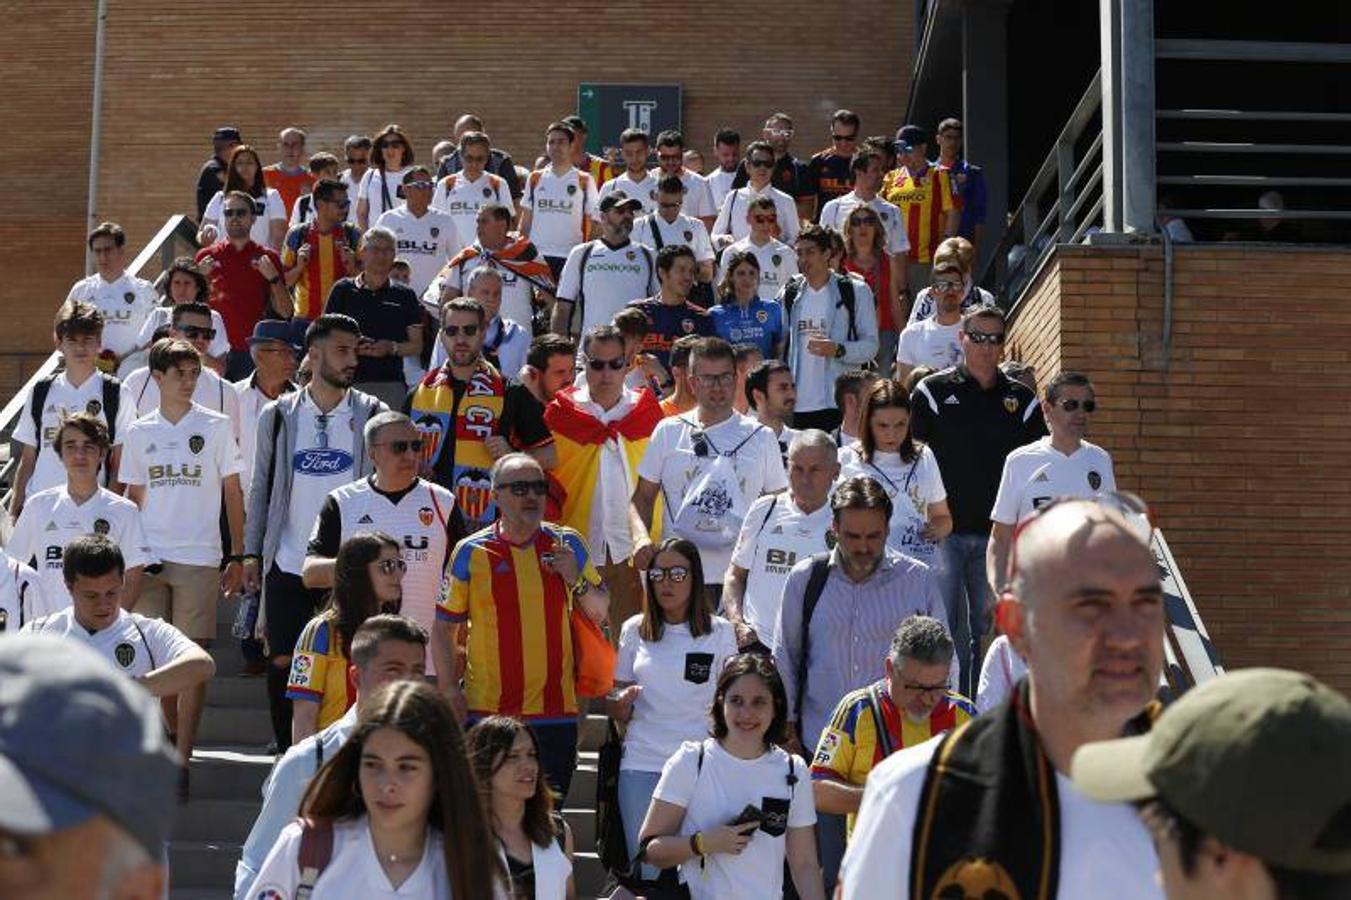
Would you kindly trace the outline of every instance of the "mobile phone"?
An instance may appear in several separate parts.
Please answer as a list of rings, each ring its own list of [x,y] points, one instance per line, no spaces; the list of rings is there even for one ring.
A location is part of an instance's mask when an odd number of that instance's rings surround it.
[[[736,828],[740,826],[754,822],[758,824],[763,820],[764,816],[763,812],[757,807],[751,804],[747,804],[736,818],[729,823],[729,827]]]

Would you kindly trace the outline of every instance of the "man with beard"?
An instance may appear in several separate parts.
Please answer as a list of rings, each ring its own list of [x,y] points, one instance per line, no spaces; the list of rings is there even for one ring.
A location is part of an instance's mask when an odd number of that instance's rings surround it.
[[[1163,663],[1164,607],[1157,565],[1147,543],[1149,525],[1141,503],[1070,500],[1047,507],[1024,527],[1014,544],[1014,575],[999,604],[1000,624],[1018,653],[1028,661],[1029,674],[1005,703],[941,738],[899,751],[872,771],[842,870],[843,898],[888,898],[980,895],[981,890],[1000,890],[1006,896],[1146,900],[1163,896],[1154,877],[1159,863],[1147,833],[1128,803],[1093,803],[1068,778],[1072,756],[1081,746],[1149,728],[1146,712],[1158,687]]]
[[[550,329],[561,336],[579,332],[572,325],[578,325],[582,334],[599,325],[611,325],[614,315],[630,301],[657,294],[655,255],[651,248],[630,241],[635,213],[642,209],[642,202],[620,190],[613,190],[599,203],[601,238],[576,245],[568,255],[560,276]],[[580,309],[580,322],[573,322],[573,310]]]
[[[302,629],[323,602],[323,592],[306,588],[301,577],[309,536],[324,499],[330,491],[370,472],[363,435],[366,422],[385,407],[379,400],[351,387],[356,371],[360,330],[355,320],[341,314],[325,314],[310,324],[305,334],[306,362],[312,376],[306,388],[285,394],[262,407],[256,431],[252,476],[246,504],[244,582],[247,593],[261,592],[270,657],[266,676],[274,736],[280,751],[289,746],[292,732],[290,701],[284,698],[292,651]]]
[[[557,464],[552,436],[543,421],[543,406],[525,386],[507,376],[483,359],[482,350],[488,321],[482,304],[466,297],[447,301],[441,311],[440,338],[447,355],[447,363],[429,373],[409,395],[404,405],[422,439],[419,454],[423,476],[452,491],[470,532],[492,523],[496,510],[486,476],[494,461],[515,450],[525,451],[547,469]]]

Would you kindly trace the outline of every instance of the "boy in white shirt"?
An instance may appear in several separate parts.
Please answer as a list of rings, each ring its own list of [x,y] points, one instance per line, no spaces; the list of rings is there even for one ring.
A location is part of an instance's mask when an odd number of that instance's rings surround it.
[[[71,288],[66,299],[88,302],[98,308],[104,317],[103,343],[98,365],[101,370],[122,377],[142,362],[143,357],[136,353],[141,326],[159,300],[152,284],[126,270],[125,232],[117,223],[104,222],[90,232],[87,242],[94,259],[96,273],[76,282]]]
[[[642,205],[642,213],[651,213],[656,207],[657,176],[647,170],[650,153],[650,145],[648,133],[638,128],[627,128],[620,134],[620,152],[625,164],[625,169],[602,186],[600,192],[601,200],[615,190],[622,190],[628,197],[637,199]]]
[[[598,216],[599,202],[596,184],[589,173],[578,170],[571,162],[571,144],[575,132],[569,126],[555,122],[546,129],[546,152],[550,165],[529,174],[523,195],[519,231],[530,239],[549,263],[555,279],[560,277],[563,264],[572,248],[588,239],[592,220]]]

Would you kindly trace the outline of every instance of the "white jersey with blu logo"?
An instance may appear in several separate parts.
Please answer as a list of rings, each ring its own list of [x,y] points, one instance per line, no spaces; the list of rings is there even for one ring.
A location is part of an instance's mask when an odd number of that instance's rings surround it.
[[[829,550],[825,538],[832,520],[831,506],[827,502],[812,513],[804,513],[787,494],[774,494],[758,498],[748,511],[731,557],[732,564],[748,572],[742,610],[743,620],[755,630],[761,642],[773,649],[775,630],[787,575],[796,563],[812,555]]]
[[[159,302],[159,298],[150,282],[125,272],[118,278],[110,283],[97,273],[75,282],[68,293],[67,300],[78,300],[92,304],[102,312],[104,319],[102,346],[122,357],[137,348],[140,329],[145,319]]]
[[[475,181],[469,180],[462,171],[447,175],[438,182],[431,203],[432,207],[449,214],[454,221],[462,243],[467,243],[471,236],[476,235],[478,211],[486,204],[499,204],[508,208],[515,215],[516,209],[508,187],[504,179],[494,174],[485,172]]]
[[[522,202],[522,209],[532,212],[529,237],[543,256],[565,257],[572,248],[585,240],[586,219],[599,216],[596,184],[589,174],[570,167],[564,175],[556,175],[551,167],[529,173]]]
[[[168,664],[198,646],[178,629],[168,622],[119,609],[113,624],[92,634],[76,620],[72,606],[61,611],[32,621],[23,628],[23,633],[37,633],[66,638],[84,643],[112,664],[115,669],[130,677],[142,677]]]
[[[389,229],[396,235],[396,256],[408,261],[411,271],[410,288],[419,294],[425,291],[440,270],[463,246],[454,220],[449,214],[435,209],[429,209],[420,217],[415,216],[404,203],[382,214],[375,224]]]

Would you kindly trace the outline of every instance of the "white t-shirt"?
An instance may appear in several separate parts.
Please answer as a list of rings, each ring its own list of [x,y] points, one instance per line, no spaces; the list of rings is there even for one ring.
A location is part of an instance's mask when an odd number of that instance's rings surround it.
[[[516,323],[529,332],[532,328],[532,318],[534,289],[531,283],[510,270],[479,254],[454,266],[448,266],[435,278],[423,293],[421,302],[435,317],[440,308],[441,291],[445,288],[452,288],[464,294],[464,285],[472,271],[482,265],[487,265],[499,273],[502,283],[502,299],[499,315],[503,318]]]
[[[195,643],[169,622],[120,609],[111,625],[92,634],[76,620],[73,607],[68,606],[62,610],[30,622],[23,628],[23,632],[63,637],[84,643],[112,664],[119,671],[130,677],[141,677],[168,664],[196,647]]]
[[[366,900],[452,900],[451,887],[446,871],[442,837],[439,831],[428,828],[422,859],[417,867],[397,889],[392,886],[380,863],[371,837],[368,819],[363,815],[354,820],[335,821],[332,856],[314,883],[313,900],[339,900],[343,898]],[[302,824],[293,821],[283,829],[276,843],[263,862],[246,896],[263,900],[293,900],[300,885],[299,855],[302,836]]]
[[[652,213],[655,209],[658,177],[649,171],[641,180],[634,180],[629,172],[626,170],[607,181],[600,188],[598,198],[603,199],[616,190],[621,190],[631,199],[637,199],[643,204],[641,214]]]
[[[596,493],[592,499],[585,537],[599,563],[603,564],[608,553],[610,560],[621,561],[629,559],[633,552],[633,540],[630,528],[630,501],[636,484],[626,456],[617,440],[610,437],[601,445]],[[634,409],[638,396],[635,391],[625,388],[619,401],[606,411],[591,399],[589,387],[583,381],[572,397],[580,409],[604,424],[618,421]]]
[[[888,545],[935,568],[941,567],[939,546],[924,539],[920,534],[927,523],[929,505],[945,501],[947,496],[935,455],[928,446],[921,446],[915,460],[904,462],[899,453],[874,451],[872,463],[864,461],[857,447],[842,447],[838,454],[841,467],[840,479],[866,475],[876,481],[892,500],[893,511],[889,526]]]
[[[530,239],[542,255],[554,257],[566,257],[571,249],[584,240],[584,219],[598,217],[598,197],[594,179],[572,167],[560,177],[549,167],[530,174],[522,200],[522,210],[531,210]]]
[[[1164,900],[1157,878],[1158,860],[1149,835],[1129,804],[1100,804],[1088,799],[1063,775],[1056,773],[1060,820],[1060,864],[1058,897],[1064,900]],[[942,738],[938,737],[899,751],[872,769],[841,870],[844,900],[880,900],[909,897],[912,844],[919,798],[929,761]]]
[[[720,209],[726,196],[730,191],[737,172],[735,168],[731,170],[723,170],[719,167],[703,177],[709,188],[712,200],[716,209]]]
[[[773,822],[762,823],[740,855],[716,854],[694,859],[681,866],[681,879],[687,885],[694,900],[778,900],[782,897],[784,864],[786,857],[785,829],[813,826],[817,818],[808,768],[801,758],[774,746],[754,761],[732,756],[713,739],[704,739],[702,767],[698,764],[701,742],[685,742],[666,763],[653,797],[686,809],[679,833],[686,836],[733,822],[749,803],[773,815]],[[797,783],[789,786],[790,770]]]
[[[949,325],[939,324],[936,318],[927,318],[905,326],[899,337],[897,351],[897,362],[913,367],[924,365],[939,370],[949,368],[960,362],[962,354],[960,343],[961,320]]]
[[[712,632],[693,638],[687,623],[665,624],[659,641],[651,642],[642,639],[639,631],[642,615],[634,615],[621,625],[615,680],[641,685],[624,739],[621,769],[657,773],[684,742],[700,740],[708,733],[710,709],[718,678],[725,662],[738,652],[736,634],[730,622],[720,616],[712,616]]]
[[[796,205],[792,197],[769,184],[762,192],[755,191],[749,184],[728,193],[724,199],[712,231],[714,237],[726,234],[739,241],[750,233],[750,226],[747,220],[748,204],[758,196],[768,196],[774,201],[779,232],[778,238],[790,246],[795,244],[799,230],[799,221]]]
[[[172,315],[172,307],[160,305],[151,310],[140,330],[137,340],[139,346],[148,347],[153,341],[154,334],[160,327],[171,325]],[[208,346],[208,354],[215,358],[222,358],[231,350],[223,319],[218,311],[213,308],[211,312],[212,327],[215,331],[215,335]]]
[[[575,302],[582,295],[581,334],[594,326],[611,324],[614,316],[629,302],[655,295],[658,290],[655,263],[655,252],[648,246],[629,241],[613,249],[601,239],[573,247],[568,254],[560,279],[556,296],[562,300]],[[581,259],[588,245],[591,249],[586,261],[585,272],[581,272]]]
[[[438,182],[431,203],[432,207],[447,213],[455,222],[458,234],[462,243],[468,243],[477,234],[477,213],[483,205],[494,203],[506,206],[515,216],[516,208],[505,180],[495,174],[483,172],[477,181],[469,181],[462,171],[447,175]]]
[[[828,502],[810,514],[804,512],[784,493],[761,497],[750,507],[733,551],[731,562],[748,572],[742,610],[743,619],[756,631],[760,641],[773,649],[776,622],[788,573],[798,561],[828,549],[825,538],[832,520],[832,512]]]
[[[357,204],[361,180],[365,178],[363,173],[362,179],[353,179],[350,169],[344,169],[340,177],[347,189],[347,198],[350,202],[346,220],[348,224],[356,225],[356,218]]]
[[[255,376],[251,375],[232,384],[238,394],[240,413],[238,443],[245,469],[241,474],[241,486],[246,497],[252,478],[255,456],[258,418],[264,406],[272,400],[259,390],[254,383]]]
[[[18,561],[4,551],[0,552],[0,638],[18,633],[23,626],[41,614],[41,610],[48,606],[42,594],[39,575],[33,568]]]
[[[1036,510],[1058,497],[1090,498],[1116,489],[1112,459],[1101,447],[1083,440],[1078,449],[1068,456],[1052,447],[1051,437],[1047,436],[1012,451],[1006,459],[991,519],[1002,524],[1014,525],[1028,518]]]
[[[695,410],[684,415],[668,417],[656,426],[638,468],[639,477],[660,485],[665,501],[663,505],[663,533],[676,535],[673,518],[683,497],[694,482],[714,462],[715,454],[736,451],[733,463],[747,509],[762,494],[780,491],[787,487],[787,480],[776,437],[772,431],[750,418],[733,412],[728,419],[702,430],[710,444],[708,456],[696,457],[692,435],[698,427]],[[732,546],[715,548],[699,545],[705,583],[721,585],[731,558]]]
[[[681,211],[683,215],[697,218],[714,217],[718,214],[719,207],[715,203],[707,181],[701,175],[688,169],[683,169],[680,177],[685,188],[685,196]],[[659,169],[655,174],[660,179]]]
[[[789,279],[798,274],[798,268],[795,249],[772,237],[761,245],[755,245],[748,236],[731,244],[724,250],[715,279],[715,284],[722,284],[727,264],[734,252],[749,251],[755,255],[760,267],[760,298],[776,297]]]
[[[240,437],[240,417],[239,396],[232,383],[226,381],[209,368],[203,367],[197,381],[193,397],[193,403],[207,410],[224,415],[229,419],[231,435],[238,444]],[[128,422],[157,410],[160,403],[160,391],[148,367],[141,367],[129,374],[123,381],[120,401],[119,420],[124,419]]]
[[[635,223],[632,238],[635,242],[655,248],[657,244],[652,235],[653,227],[659,231],[662,246],[670,246],[681,245],[689,247],[693,252],[697,262],[702,263],[714,260],[714,254],[707,229],[701,221],[688,215],[679,214],[674,222],[668,222],[656,213],[639,218]]]
[[[67,474],[52,444],[61,422],[70,415],[83,412],[97,416],[105,425],[109,424],[103,405],[104,375],[96,371],[78,387],[71,385],[63,370],[53,378],[41,414],[41,435],[35,427],[32,407],[34,398],[29,394],[14,429],[13,439],[19,443],[36,449],[34,469],[25,489],[26,496],[65,483]],[[114,441],[121,443],[121,431],[133,416],[123,412],[119,398],[119,412]]]
[[[282,572],[301,575],[308,544],[321,507],[331,491],[353,481],[355,469],[354,451],[355,441],[351,391],[325,417],[313,402],[309,389],[304,389],[296,422],[295,454],[289,462],[292,472],[291,489],[288,499],[287,512],[274,562]]]
[[[822,226],[831,228],[843,234],[849,215],[858,207],[866,205],[875,211],[881,220],[884,232],[885,251],[893,256],[905,253],[910,249],[905,224],[897,207],[879,196],[866,203],[852,191],[846,194],[828,201],[821,210],[818,221]]]
[[[1006,635],[999,635],[992,642],[985,656],[979,678],[976,699],[978,712],[985,713],[996,707],[1008,697],[1017,681],[1026,675],[1028,670],[1026,663],[1017,653]]]
[[[125,272],[113,282],[106,282],[98,272],[75,282],[68,293],[67,300],[77,300],[90,303],[100,310],[104,317],[102,347],[122,357],[138,348],[140,330],[146,318],[159,303],[159,297],[150,282]]]
[[[805,282],[796,305],[797,315],[796,325],[798,333],[795,344],[798,356],[796,370],[797,410],[803,412],[834,408],[834,383],[830,375],[830,359],[808,352],[808,335],[814,331],[828,337],[832,300],[827,283],[817,290]]]
[[[140,514],[149,548],[164,561],[201,566],[218,566],[222,558],[220,523],[223,480],[244,470],[228,418],[194,404],[176,425],[163,418],[158,409],[128,425],[124,438],[120,479],[129,485],[145,486],[147,495]]]
[[[364,174],[353,204],[353,209],[362,200],[366,200],[368,204],[367,223],[375,223],[383,213],[400,205],[402,201],[398,193],[405,175],[413,167],[407,166],[397,170],[388,170],[382,174],[380,170],[373,166]],[[388,203],[384,202],[387,193]]]
[[[140,512],[134,503],[103,488],[82,503],[77,503],[70,495],[65,483],[28,497],[5,549],[17,559],[35,566],[40,580],[44,609],[31,604],[32,615],[43,615],[63,609],[72,603],[63,575],[63,550],[70,541],[78,537],[94,534],[105,536],[121,549],[127,569],[153,564],[158,561],[148,545],[142,528]]]
[[[464,246],[458,235],[456,223],[448,213],[429,208],[422,217],[415,216],[404,203],[382,214],[375,224],[391,229],[396,236],[396,256],[407,260],[412,270],[409,285],[416,293],[422,294],[444,265]]]
[[[250,239],[262,247],[270,247],[270,222],[278,220],[286,224],[288,218],[284,203],[279,192],[273,188],[267,188],[264,198],[254,197],[255,219],[250,232]],[[222,216],[224,197],[223,192],[218,191],[209,202],[203,214],[202,225],[212,224],[217,230],[219,240],[225,238],[225,229]]]

